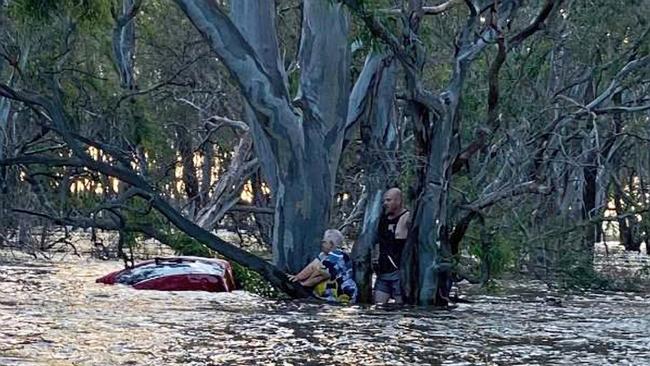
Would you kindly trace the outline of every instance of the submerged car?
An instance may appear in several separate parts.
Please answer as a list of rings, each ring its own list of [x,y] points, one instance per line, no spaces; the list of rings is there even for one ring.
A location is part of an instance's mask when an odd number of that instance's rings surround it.
[[[128,285],[138,289],[169,291],[194,291],[227,292],[235,290],[235,281],[231,265],[228,261],[214,258],[190,257],[170,257],[166,258],[158,258],[140,263],[132,268],[116,271],[97,279],[97,283],[113,284],[118,283]]]

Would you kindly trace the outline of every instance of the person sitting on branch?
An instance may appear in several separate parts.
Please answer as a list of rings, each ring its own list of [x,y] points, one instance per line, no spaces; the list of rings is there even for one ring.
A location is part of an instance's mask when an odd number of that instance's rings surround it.
[[[289,279],[293,282],[298,282],[303,286],[312,290],[312,294],[316,297],[330,302],[347,303],[355,303],[357,299],[357,286],[353,279],[353,274],[352,263],[348,254],[339,249],[343,242],[343,236],[340,231],[333,229],[329,229],[325,231],[321,244],[321,253],[310,263],[295,275],[289,275]]]

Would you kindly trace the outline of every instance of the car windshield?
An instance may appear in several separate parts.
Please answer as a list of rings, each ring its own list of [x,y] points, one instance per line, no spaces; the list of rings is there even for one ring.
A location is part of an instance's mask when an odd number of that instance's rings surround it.
[[[225,271],[223,267],[216,263],[192,262],[183,262],[179,263],[169,262],[161,262],[157,263],[153,262],[150,264],[138,267],[120,274],[117,278],[117,282],[122,284],[131,285],[147,280],[159,277],[183,274],[206,274],[218,276],[223,276]]]

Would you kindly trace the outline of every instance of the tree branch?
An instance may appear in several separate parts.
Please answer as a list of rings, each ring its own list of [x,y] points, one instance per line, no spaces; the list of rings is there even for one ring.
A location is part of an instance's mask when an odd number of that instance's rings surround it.
[[[445,12],[446,11],[463,2],[465,0],[447,0],[446,2],[433,6],[422,6],[422,15],[437,15]],[[382,9],[378,10],[378,13],[390,15],[400,15],[404,12],[399,8],[392,8],[390,9]]]
[[[270,263],[244,250],[221,239],[198,226],[186,218],[166,201],[139,175],[128,167],[116,167],[106,163],[92,159],[78,143],[70,132],[60,99],[56,97],[52,100],[47,99],[39,95],[30,94],[16,91],[0,83],[0,94],[31,105],[43,107],[51,117],[54,125],[72,151],[85,167],[105,175],[114,177],[126,183],[139,189],[139,195],[143,198],[150,201],[152,207],[164,216],[174,225],[183,232],[229,259],[244,265],[260,274],[278,288],[288,294],[295,297],[302,297],[307,295],[306,291],[301,287],[289,281],[286,274]],[[71,162],[68,158],[67,161],[55,160],[53,162],[66,165]]]
[[[290,159],[286,151],[304,151],[304,137],[300,114],[293,108],[283,74],[278,67],[265,67],[265,61],[257,54],[255,49],[232,21],[213,0],[176,0],[176,2],[215,52],[234,78],[247,101],[253,116],[247,118],[252,124],[257,149],[261,148],[273,155],[274,159],[267,159],[272,166],[267,168],[271,182],[275,183],[275,163],[286,168]]]
[[[547,20],[551,13],[554,8],[562,4],[563,0],[546,0],[542,8],[539,13],[531,23],[530,25],[520,32],[508,40],[508,48],[514,48],[518,46],[525,40],[543,27],[543,23]]]
[[[366,26],[374,36],[380,39],[389,47],[405,68],[415,70],[416,68],[403,46],[399,41],[380,21],[380,20],[366,9],[362,2],[358,0],[336,0],[344,4],[364,22]]]
[[[495,204],[504,199],[509,198],[528,193],[539,194],[548,194],[551,192],[551,188],[531,181],[519,184],[511,188],[495,192],[492,193],[474,202],[467,205],[461,205],[460,208],[472,211],[478,211]]]

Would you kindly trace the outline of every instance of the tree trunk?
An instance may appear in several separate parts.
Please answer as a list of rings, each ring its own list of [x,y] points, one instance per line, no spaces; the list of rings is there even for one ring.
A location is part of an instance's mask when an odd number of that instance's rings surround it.
[[[289,139],[279,136],[277,132],[255,126],[251,129],[258,155],[265,160],[273,152],[274,161],[267,164],[262,161],[265,176],[269,177],[275,204],[273,243],[273,260],[281,269],[296,273],[319,252],[321,235],[329,220],[330,204],[342,141],[341,126],[345,124],[347,111],[349,50],[347,42],[348,30],[348,19],[341,6],[315,0],[307,0],[303,7],[303,29],[300,47],[301,80],[297,103],[303,111],[302,119],[293,121],[298,125],[289,127],[290,121],[276,121],[289,129]],[[286,92],[286,76],[279,60],[274,20],[275,8],[273,2],[261,2],[253,0],[234,2],[232,13],[243,36],[253,48],[264,69],[268,72],[277,73],[275,83],[281,83]],[[249,102],[256,125],[260,122],[257,107]],[[280,150],[279,141],[290,144]]]
[[[493,237],[489,231],[484,220],[481,220],[480,236],[481,250],[481,261],[480,265],[481,271],[481,285],[486,286],[491,278],[491,265],[492,267],[491,257],[490,253],[492,245]]]
[[[434,121],[428,145],[422,151],[429,151],[419,194],[418,194],[409,237],[405,250],[405,254],[402,264],[404,284],[406,297],[409,302],[416,302],[421,305],[447,306],[447,283],[451,266],[451,257],[447,223],[447,203],[451,169],[450,151],[452,126],[451,116],[447,115],[444,120]],[[424,116],[415,116],[425,120],[429,118],[428,114]]]
[[[266,214],[254,213],[255,223],[258,229],[261,242],[270,248],[272,247],[273,223],[273,216]],[[272,201],[270,196],[268,193],[264,192],[262,175],[259,168],[258,170],[254,175],[252,179],[253,197],[253,205],[256,206],[265,208],[271,206]]]
[[[641,230],[643,233],[639,241],[645,242],[646,248],[646,254],[650,255],[650,212],[646,212],[641,214]],[[647,185],[647,178],[644,178],[643,174],[640,174],[639,179],[639,184],[641,197],[650,197],[650,190]],[[646,171],[644,174],[648,174]],[[641,171],[641,169],[638,170]]]
[[[402,278],[407,301],[424,305],[447,306],[451,264],[451,253],[447,212],[449,187],[452,171],[453,159],[457,154],[458,146],[453,143],[454,133],[458,128],[458,111],[466,74],[471,64],[482,51],[501,34],[501,30],[505,28],[511,16],[521,4],[515,1],[499,2],[497,11],[498,17],[493,20],[492,26],[479,31],[479,19],[480,7],[477,2],[465,1],[471,13],[465,25],[458,34],[452,74],[449,83],[442,93],[434,94],[423,90],[422,71],[425,58],[421,47],[408,33],[404,34],[405,48],[412,51],[407,57],[412,60],[406,69],[406,86],[409,97],[409,114],[415,130],[416,154],[425,164],[418,169],[418,181],[415,189],[417,200],[410,232],[402,262]],[[411,14],[407,31],[417,34],[423,1],[409,1]],[[535,29],[521,36],[522,40],[533,33]],[[516,44],[520,39],[513,39]]]
[[[202,167],[201,168],[202,175],[200,184],[200,188],[201,202],[205,202],[208,201],[210,188],[212,184],[212,174],[214,166],[214,162],[215,152],[214,146],[209,139],[202,145],[202,150],[204,158]],[[199,208],[203,208],[202,206]]]
[[[1,160],[7,157],[7,149],[15,143],[15,123],[10,123],[16,117],[11,112],[11,100],[8,98],[0,97],[0,160]],[[22,47],[20,51],[18,68],[21,70],[25,70],[31,49],[31,45],[27,44]],[[0,192],[7,191],[7,176],[6,167],[0,167]],[[12,70],[7,83],[8,86],[12,87],[19,75],[15,70]]]
[[[115,64],[118,70],[122,87],[127,90],[131,90],[136,88],[134,71],[135,55],[135,23],[134,16],[136,15],[142,0],[123,0],[121,9],[119,10],[119,14],[114,14],[116,22],[115,26],[113,30],[112,42]]]
[[[233,153],[227,170],[220,177],[218,182],[211,191],[211,195],[206,201],[202,203],[202,208],[198,211],[194,217],[195,223],[206,230],[212,230],[223,217],[233,206],[239,202],[241,191],[251,175],[256,169],[258,165],[257,160],[251,159],[252,151],[252,139],[249,132],[245,132],[242,136],[240,141]],[[203,195],[208,196],[207,192]]]
[[[275,209],[273,243],[273,255],[274,263],[280,268],[286,271],[296,273],[316,256],[320,249],[320,240],[330,215],[330,203],[333,189],[328,171],[328,164],[325,156],[319,147],[314,147],[309,155],[302,158],[296,157],[295,165],[298,169],[281,175],[278,184],[278,188],[275,194]]]
[[[629,216],[631,209],[626,203],[625,192],[631,193],[634,188],[632,184],[625,184],[629,183],[625,173],[621,174],[620,185],[615,183],[614,196],[614,200],[616,212],[619,217],[617,221],[619,225],[619,238],[621,245],[623,245],[626,251],[640,251],[641,241],[639,237],[636,233],[639,232],[639,224],[635,216]]]
[[[352,250],[352,259],[354,267],[355,278],[359,291],[359,302],[368,303],[372,301],[371,280],[371,250],[376,241],[377,227],[381,213],[383,191],[393,185],[392,181],[396,175],[396,159],[395,152],[397,145],[397,139],[396,118],[394,110],[394,104],[397,68],[391,57],[377,53],[373,53],[367,57],[363,70],[352,92],[350,100],[348,116],[350,125],[356,119],[360,120],[361,137],[365,152],[362,163],[364,171],[364,184],[368,197],[365,207],[363,225],[360,235]]]
[[[598,187],[597,186],[597,173],[598,169],[595,165],[596,161],[595,157],[589,161],[584,169],[583,195],[582,200],[583,204],[582,211],[582,218],[587,222],[598,215],[600,209],[597,205],[596,199]],[[596,240],[598,224],[587,224],[584,230],[583,244],[580,255],[584,260],[586,264],[593,264],[594,247]]]
[[[624,208],[624,204],[623,193],[621,187],[615,184],[614,193],[614,200],[616,213],[619,217],[617,220],[619,227],[619,238],[620,244],[624,246],[625,250],[629,251],[634,249],[634,239],[632,233],[632,228],[628,223],[629,219],[622,216],[627,212]]]
[[[184,192],[188,201],[191,202],[188,206],[187,211],[190,217],[194,217],[197,211],[202,205],[201,198],[199,194],[199,181],[197,177],[197,170],[194,161],[194,151],[192,138],[184,126],[177,126],[176,130],[178,150],[181,159],[182,173],[182,179]]]

